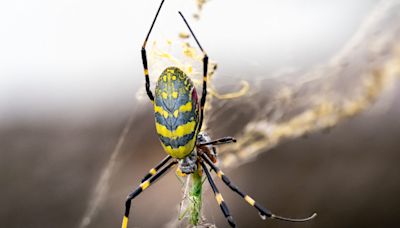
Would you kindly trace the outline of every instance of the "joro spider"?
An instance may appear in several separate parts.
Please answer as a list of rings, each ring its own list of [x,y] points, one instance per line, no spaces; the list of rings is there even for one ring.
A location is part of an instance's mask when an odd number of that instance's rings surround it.
[[[185,174],[200,175],[204,172],[215,195],[215,198],[230,226],[235,227],[236,225],[223,198],[215,184],[208,169],[214,171],[221,180],[233,191],[239,195],[252,206],[258,210],[261,216],[276,219],[292,222],[304,222],[312,219],[316,216],[316,212],[311,217],[296,219],[283,217],[275,214],[265,208],[231,182],[231,180],[214,164],[217,160],[215,146],[217,145],[237,142],[233,137],[226,137],[215,140],[211,140],[206,132],[201,132],[202,123],[204,118],[204,107],[206,102],[207,88],[208,57],[182,13],[179,13],[203,54],[203,86],[202,95],[199,105],[196,89],[191,80],[183,71],[176,67],[169,67],[165,69],[159,77],[156,85],[154,97],[150,89],[150,85],[146,53],[146,45],[149,37],[164,1],[162,0],[143,45],[141,52],[146,84],[145,85],[147,94],[154,106],[156,130],[163,148],[168,155],[143,178],[140,185],[133,192],[128,195],[125,205],[125,213],[122,223],[122,228],[127,228],[130,209],[131,205],[131,201],[158,179],[172,167],[178,164],[178,171]]]

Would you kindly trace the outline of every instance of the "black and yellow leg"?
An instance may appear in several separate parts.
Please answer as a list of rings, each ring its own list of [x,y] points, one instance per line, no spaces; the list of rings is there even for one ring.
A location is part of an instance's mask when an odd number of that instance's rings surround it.
[[[223,172],[215,165],[213,163],[205,154],[201,155],[204,160],[212,169],[217,175],[231,190],[235,192],[239,195],[247,202],[258,210],[262,216],[264,216],[268,217],[272,219],[276,219],[293,222],[304,222],[313,219],[317,214],[315,213],[309,217],[305,218],[296,219],[292,218],[288,218],[273,214],[272,212],[265,208],[248,195],[241,191],[237,186],[233,184],[227,176],[225,176]]]
[[[228,208],[221,194],[215,184],[206,166],[202,160],[201,164],[209,182],[212,189],[215,195],[216,200],[220,207],[224,215],[231,227],[236,227],[236,225],[234,221],[232,216],[231,216]]]
[[[146,175],[141,181],[141,183],[145,182],[147,180],[151,177],[156,174],[157,171],[169,161],[172,157],[169,155],[166,157],[158,164],[153,168],[149,170],[148,174],[146,174]]]
[[[204,109],[206,101],[207,91],[207,83],[208,61],[208,57],[206,53],[204,51],[203,66],[203,85],[202,96],[200,102],[200,117],[198,131],[200,132],[201,130],[204,117]]]
[[[224,137],[219,139],[208,142],[201,143],[200,142],[198,146],[213,145],[218,145],[230,143],[235,143],[236,141],[236,139],[232,137],[228,136],[229,137]]]
[[[190,32],[194,38],[201,51],[202,51],[204,55],[203,60],[203,85],[202,96],[200,102],[200,118],[198,128],[199,133],[201,130],[203,120],[204,112],[204,108],[206,101],[207,89],[207,85],[208,65],[208,57],[206,53],[203,49],[198,40],[185,18],[181,12],[179,12],[180,15],[184,21],[188,28]]]
[[[141,51],[142,55],[143,67],[144,67],[145,81],[146,92],[148,96],[152,103],[154,102],[154,97],[150,88],[150,84],[148,68],[147,63],[146,51],[144,47],[143,47]]]
[[[124,217],[122,223],[122,228],[127,228],[129,215],[131,205],[131,201],[146,189],[159,178],[174,165],[178,163],[175,159],[174,161],[170,162],[168,165],[163,168],[153,176],[151,178],[140,184],[141,185],[137,188],[131,193],[128,196],[125,203],[125,212]]]
[[[143,44],[141,51],[142,60],[143,64],[146,84],[146,91],[149,98],[153,103],[154,101],[154,97],[150,89],[150,84],[148,66],[146,52],[146,45],[149,37],[154,25],[162,6],[164,2],[164,0],[162,0],[161,4],[160,5],[154,18],[148,33]]]

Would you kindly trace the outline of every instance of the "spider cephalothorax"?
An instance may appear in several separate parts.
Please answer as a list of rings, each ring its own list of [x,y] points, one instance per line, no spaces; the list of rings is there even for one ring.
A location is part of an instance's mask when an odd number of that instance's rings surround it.
[[[210,137],[209,136],[206,132],[200,132],[197,136],[196,144],[197,146],[193,149],[191,153],[184,158],[178,160],[179,165],[178,168],[179,172],[177,173],[189,174],[194,173],[197,169],[198,168],[199,156],[201,154],[205,154],[209,157],[210,157],[213,162],[216,162],[216,149],[212,144],[206,145],[203,144],[212,142]],[[231,138],[232,142],[234,141],[233,137],[232,139]],[[231,142],[229,138],[228,141],[230,141]]]

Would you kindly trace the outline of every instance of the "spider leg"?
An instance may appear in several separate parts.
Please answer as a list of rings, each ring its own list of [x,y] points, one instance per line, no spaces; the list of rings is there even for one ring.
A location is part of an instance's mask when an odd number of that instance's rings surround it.
[[[199,146],[212,145],[218,145],[230,143],[235,143],[237,140],[235,138],[228,136],[226,137],[221,138],[214,140],[213,140],[209,142],[199,143]]]
[[[163,168],[153,176],[147,180],[143,182],[131,193],[128,196],[125,203],[125,212],[122,224],[122,228],[127,228],[129,215],[131,205],[131,201],[146,189],[159,178],[174,165],[178,163],[175,159],[174,161],[170,162],[167,166]]]
[[[243,198],[247,202],[252,206],[256,208],[262,216],[266,216],[272,219],[276,219],[293,222],[304,222],[313,219],[317,214],[315,213],[309,217],[305,218],[296,219],[283,217],[278,215],[273,214],[272,212],[265,208],[248,195],[241,191],[237,186],[233,184],[227,176],[225,176],[223,172],[215,165],[213,163],[205,154],[200,155],[204,160],[214,171],[217,175],[231,190],[235,192]]]
[[[198,128],[198,132],[202,131],[201,130],[202,125],[204,116],[204,107],[206,102],[207,90],[207,84],[208,64],[208,57],[206,53],[203,49],[198,40],[185,18],[181,12],[179,12],[180,15],[184,21],[188,28],[190,32],[194,38],[201,51],[203,52],[204,56],[202,62],[203,60],[203,85],[202,96],[200,102],[200,118]]]
[[[143,44],[141,51],[142,61],[144,69],[145,78],[146,84],[145,83],[147,95],[153,104],[154,102],[154,98],[153,94],[150,89],[150,83],[149,76],[147,59],[146,50],[146,45],[151,32],[158,16],[162,6],[164,2],[164,0],[162,0],[162,1],[158,9],[150,28],[148,33]]]
[[[218,203],[224,215],[231,227],[236,227],[236,225],[234,221],[232,216],[231,216],[228,208],[221,194],[215,184],[206,166],[202,160],[201,163],[201,164],[209,182],[212,189],[215,195],[216,200]]]
[[[169,155],[167,156],[158,164],[153,168],[149,170],[148,174],[146,174],[146,175],[141,181],[141,183],[145,182],[147,180],[151,177],[156,174],[157,171],[169,161],[172,157]]]

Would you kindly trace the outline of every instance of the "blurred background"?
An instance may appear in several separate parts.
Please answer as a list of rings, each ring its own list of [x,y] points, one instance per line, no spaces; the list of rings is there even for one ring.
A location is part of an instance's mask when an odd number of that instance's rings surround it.
[[[400,86],[398,81],[400,69],[400,1],[357,0],[353,1],[289,0],[279,1],[167,0],[152,33],[148,47],[151,78],[155,80],[160,72],[171,63],[171,58],[158,54],[158,48],[185,61],[181,66],[193,65],[194,76],[202,70],[197,58],[182,55],[182,44],[188,42],[195,48],[192,38],[181,40],[177,33],[188,32],[176,11],[181,10],[187,17],[210,58],[218,67],[211,81],[210,105],[206,114],[208,132],[215,138],[230,135],[238,138],[238,145],[220,146],[220,164],[231,179],[246,192],[275,213],[289,217],[305,217],[317,211],[319,217],[308,223],[294,224],[271,220],[262,221],[257,212],[217,180],[217,184],[239,227],[394,227],[399,223],[400,201],[399,153],[400,119]],[[82,1],[19,0],[0,3],[0,201],[0,227],[119,227],[123,214],[125,198],[149,169],[165,156],[155,133],[152,105],[144,94],[144,81],[140,49],[160,1]],[[175,227],[183,186],[171,172],[140,196],[133,204],[130,227]],[[204,217],[219,228],[228,226],[207,184],[205,184],[204,201]]]

